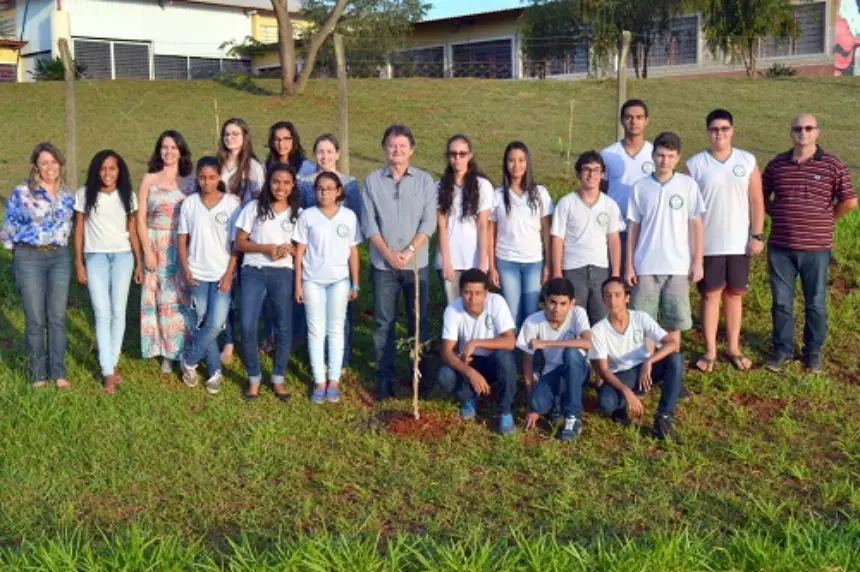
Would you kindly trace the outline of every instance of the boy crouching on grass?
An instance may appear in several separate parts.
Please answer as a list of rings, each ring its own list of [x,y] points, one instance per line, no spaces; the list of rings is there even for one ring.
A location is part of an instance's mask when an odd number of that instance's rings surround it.
[[[517,347],[523,351],[522,368],[529,394],[529,412],[526,417],[525,430],[533,428],[541,415],[548,413],[552,408],[557,398],[561,399],[565,421],[558,437],[563,440],[574,440],[581,434],[582,391],[589,378],[590,371],[586,354],[591,346],[591,334],[587,311],[575,304],[575,292],[573,284],[566,278],[554,278],[547,283],[544,297],[545,309],[530,315],[524,322],[519,334]],[[544,366],[536,386],[532,389],[534,353],[540,349],[544,358]]]
[[[438,368],[437,383],[445,391],[453,394],[461,402],[460,415],[465,421],[476,416],[475,402],[478,395],[495,394],[500,415],[498,430],[502,435],[516,432],[512,414],[516,385],[517,372],[513,351],[516,341],[514,331],[515,325],[509,309],[503,297],[489,291],[489,279],[486,273],[477,269],[469,269],[462,273],[459,282],[461,296],[449,304],[444,311],[441,355],[443,364]]]
[[[659,439],[674,438],[673,424],[675,407],[680,393],[684,367],[677,340],[663,329],[645,312],[629,310],[630,295],[621,279],[613,277],[604,282],[602,289],[604,302],[609,312],[608,317],[595,324],[592,329],[589,357],[595,364],[602,383],[598,390],[599,407],[604,414],[624,425],[629,424],[628,412],[639,418],[645,410],[639,396],[650,391],[652,385],[662,383],[660,400],[651,435]],[[659,349],[652,354],[646,340],[659,344]]]

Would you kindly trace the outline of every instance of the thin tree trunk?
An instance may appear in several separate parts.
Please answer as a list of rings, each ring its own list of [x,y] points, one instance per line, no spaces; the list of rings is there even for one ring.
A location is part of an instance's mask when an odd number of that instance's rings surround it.
[[[279,58],[281,66],[281,94],[285,96],[294,93],[295,83],[295,72],[296,64],[295,45],[293,35],[293,28],[290,15],[287,6],[287,0],[271,0],[278,25]]]
[[[327,38],[332,33],[346,6],[347,0],[338,0],[336,5],[323,26],[315,33],[311,36],[310,41],[302,70],[299,76],[295,89],[295,93],[302,93],[306,87],[312,73],[318,51]]]
[[[648,69],[649,57],[650,51],[652,47],[652,43],[650,40],[646,40],[646,41],[643,45],[642,70],[642,78],[647,80],[648,74]]]

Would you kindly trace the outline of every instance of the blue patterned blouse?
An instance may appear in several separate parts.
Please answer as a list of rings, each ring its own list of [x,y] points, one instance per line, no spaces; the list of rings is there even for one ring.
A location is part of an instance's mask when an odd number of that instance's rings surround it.
[[[66,246],[72,231],[75,199],[74,195],[68,187],[62,187],[53,201],[45,190],[41,187],[32,192],[25,182],[13,189],[7,203],[0,232],[0,240],[7,249],[13,250],[16,244],[23,244],[35,246],[45,246],[49,245]]]
[[[359,185],[356,178],[348,175],[342,175],[342,182],[346,195],[344,205],[355,213],[360,221],[361,209],[361,195]],[[299,178],[298,183],[299,190],[301,194],[301,205],[302,209],[306,209],[317,206],[315,187],[316,173],[311,175]]]

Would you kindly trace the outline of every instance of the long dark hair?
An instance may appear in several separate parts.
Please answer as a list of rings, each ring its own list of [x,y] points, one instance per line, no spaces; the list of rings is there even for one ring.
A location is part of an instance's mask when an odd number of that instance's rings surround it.
[[[278,121],[270,127],[267,146],[269,150],[265,165],[267,170],[272,169],[276,164],[281,163],[279,155],[275,149],[275,133],[281,129],[287,129],[292,139],[292,148],[287,158],[287,163],[292,166],[297,174],[300,170],[303,163],[306,159],[306,154],[301,144],[299,132],[292,122],[288,121]]]
[[[152,173],[160,172],[165,167],[161,155],[161,149],[164,139],[169,138],[173,140],[180,152],[180,158],[178,164],[178,172],[181,177],[187,177],[193,173],[192,156],[188,146],[185,140],[180,133],[174,130],[166,130],[160,134],[157,140],[152,154],[149,160],[147,172]]]
[[[506,213],[510,213],[511,204],[510,191],[512,180],[507,165],[508,159],[511,152],[517,150],[521,151],[525,154],[526,160],[526,169],[521,184],[523,191],[527,193],[527,203],[534,214],[542,209],[542,205],[539,192],[533,176],[531,156],[528,148],[526,144],[520,141],[513,141],[507,145],[504,152],[503,159],[503,200]]]
[[[446,167],[439,184],[439,191],[438,208],[445,216],[449,215],[453,204],[455,174],[448,157],[448,152],[452,143],[459,141],[465,142],[471,153],[472,147],[470,139],[463,134],[457,134],[448,139],[446,146]],[[469,162],[464,179],[462,198],[462,218],[464,219],[477,216],[480,194],[479,178],[484,178],[473,157]]]
[[[204,168],[209,167],[213,168],[216,172],[220,174],[220,164],[218,158],[211,156],[203,156],[196,163],[195,175],[199,175],[200,171]],[[223,180],[219,180],[217,190],[222,193],[226,193],[226,186]],[[201,193],[201,189],[196,176],[195,177],[194,188],[197,193]]]
[[[227,183],[227,189],[231,194],[242,197],[243,192],[244,182],[250,178],[251,166],[251,161],[256,159],[253,149],[251,138],[250,130],[246,122],[240,118],[230,118],[222,125],[218,149],[218,159],[222,169],[225,166],[230,156],[230,152],[224,143],[224,137],[228,126],[235,125],[241,129],[243,136],[243,143],[237,158],[236,170]]]
[[[271,183],[275,174],[279,172],[284,172],[289,173],[292,178],[293,184],[293,188],[287,199],[288,205],[291,210],[290,214],[290,218],[293,223],[297,220],[301,199],[301,194],[297,187],[297,175],[295,170],[291,165],[283,163],[276,163],[268,168],[264,185],[257,199],[258,203],[257,208],[257,216],[259,220],[273,219],[275,215],[272,205],[274,200],[271,190]]]
[[[118,175],[116,187],[127,215],[132,212],[132,196],[133,190],[129,170],[126,163],[120,155],[114,151],[109,149],[99,151],[91,160],[85,185],[85,216],[89,217],[92,209],[97,208],[97,201],[103,185],[100,172],[103,163],[109,158],[115,158],[118,168]]]
[[[342,181],[336,173],[329,171],[323,171],[318,174],[315,180],[314,187],[315,193],[321,180],[327,179],[335,183],[338,192],[336,198],[336,203],[341,203],[345,200],[346,196]]]

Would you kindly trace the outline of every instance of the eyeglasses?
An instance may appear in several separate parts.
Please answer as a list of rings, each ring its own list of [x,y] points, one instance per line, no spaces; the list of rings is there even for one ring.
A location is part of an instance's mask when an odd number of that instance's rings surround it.
[[[323,187],[321,186],[316,188],[316,191],[320,193],[330,193],[337,192],[339,188],[331,186]]]
[[[453,159],[458,158],[465,158],[469,156],[470,152],[466,151],[449,151],[448,153],[448,157]]]
[[[796,133],[807,132],[812,132],[818,129],[817,126],[809,125],[805,125],[801,126],[793,126],[792,128],[792,132]]]
[[[603,169],[599,167],[591,168],[587,167],[583,167],[580,172],[583,176],[599,175],[603,173]]]
[[[716,127],[709,127],[708,129],[709,133],[713,134],[722,133],[727,133],[731,131],[733,127],[729,126],[718,126],[720,127],[714,126]]]

